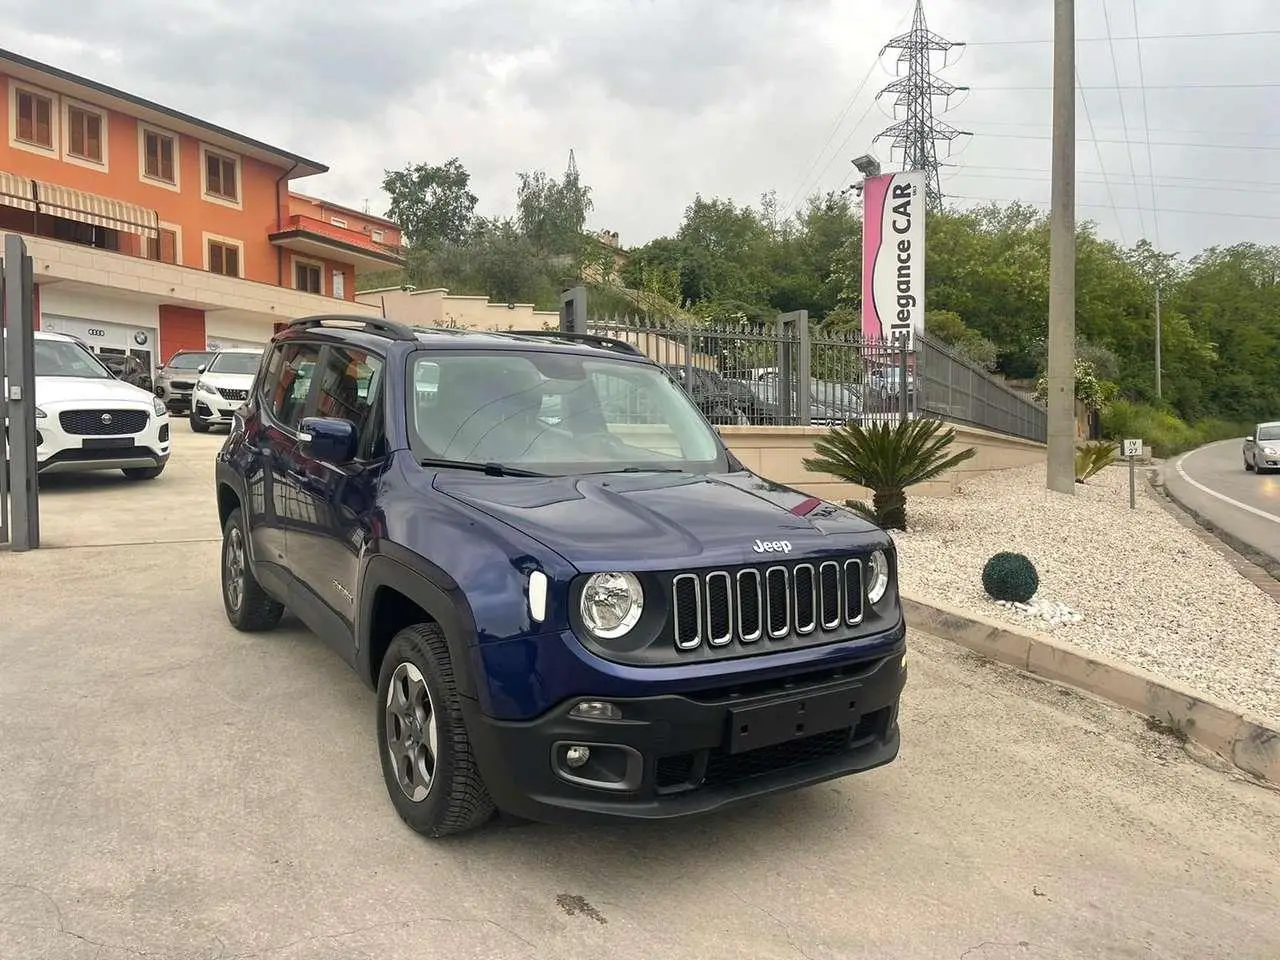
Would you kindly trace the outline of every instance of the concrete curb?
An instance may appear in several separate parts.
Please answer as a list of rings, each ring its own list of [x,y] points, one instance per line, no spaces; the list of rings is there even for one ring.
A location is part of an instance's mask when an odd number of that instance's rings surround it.
[[[1241,710],[1117,660],[1089,652],[1044,635],[1027,632],[931,601],[902,597],[907,623],[913,628],[955,642],[979,654],[1053,682],[1073,687],[1119,706],[1159,720],[1184,733],[1188,739],[1218,755],[1246,773],[1280,786],[1280,730]]]

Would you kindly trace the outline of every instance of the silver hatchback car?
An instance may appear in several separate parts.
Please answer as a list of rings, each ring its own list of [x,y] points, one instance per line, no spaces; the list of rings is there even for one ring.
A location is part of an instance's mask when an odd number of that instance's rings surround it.
[[[1244,439],[1243,451],[1244,470],[1265,474],[1280,469],[1280,421],[1257,423],[1252,434]]]

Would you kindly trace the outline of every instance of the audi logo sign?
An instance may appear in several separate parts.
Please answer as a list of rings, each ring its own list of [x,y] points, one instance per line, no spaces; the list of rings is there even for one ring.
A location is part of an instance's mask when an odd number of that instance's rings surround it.
[[[87,328],[87,335],[95,337],[106,337],[106,330],[99,328]]]

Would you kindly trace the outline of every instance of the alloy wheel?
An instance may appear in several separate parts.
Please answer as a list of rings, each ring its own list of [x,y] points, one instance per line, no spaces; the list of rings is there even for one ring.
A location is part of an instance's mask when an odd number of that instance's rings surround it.
[[[225,555],[225,589],[228,602],[234,612],[238,612],[243,602],[245,587],[245,557],[243,537],[239,527],[233,527],[229,533]]]
[[[406,661],[397,666],[391,677],[384,706],[386,747],[399,787],[406,797],[415,802],[423,800],[430,790],[436,769],[438,753],[438,728],[433,702],[423,674],[414,664]]]

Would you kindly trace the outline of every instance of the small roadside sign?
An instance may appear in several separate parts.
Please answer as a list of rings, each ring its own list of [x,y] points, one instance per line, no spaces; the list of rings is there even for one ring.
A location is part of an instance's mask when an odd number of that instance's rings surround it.
[[[1136,509],[1135,459],[1142,455],[1143,440],[1139,439],[1122,439],[1122,456],[1128,460],[1129,470],[1129,483],[1130,505],[1131,509]]]

